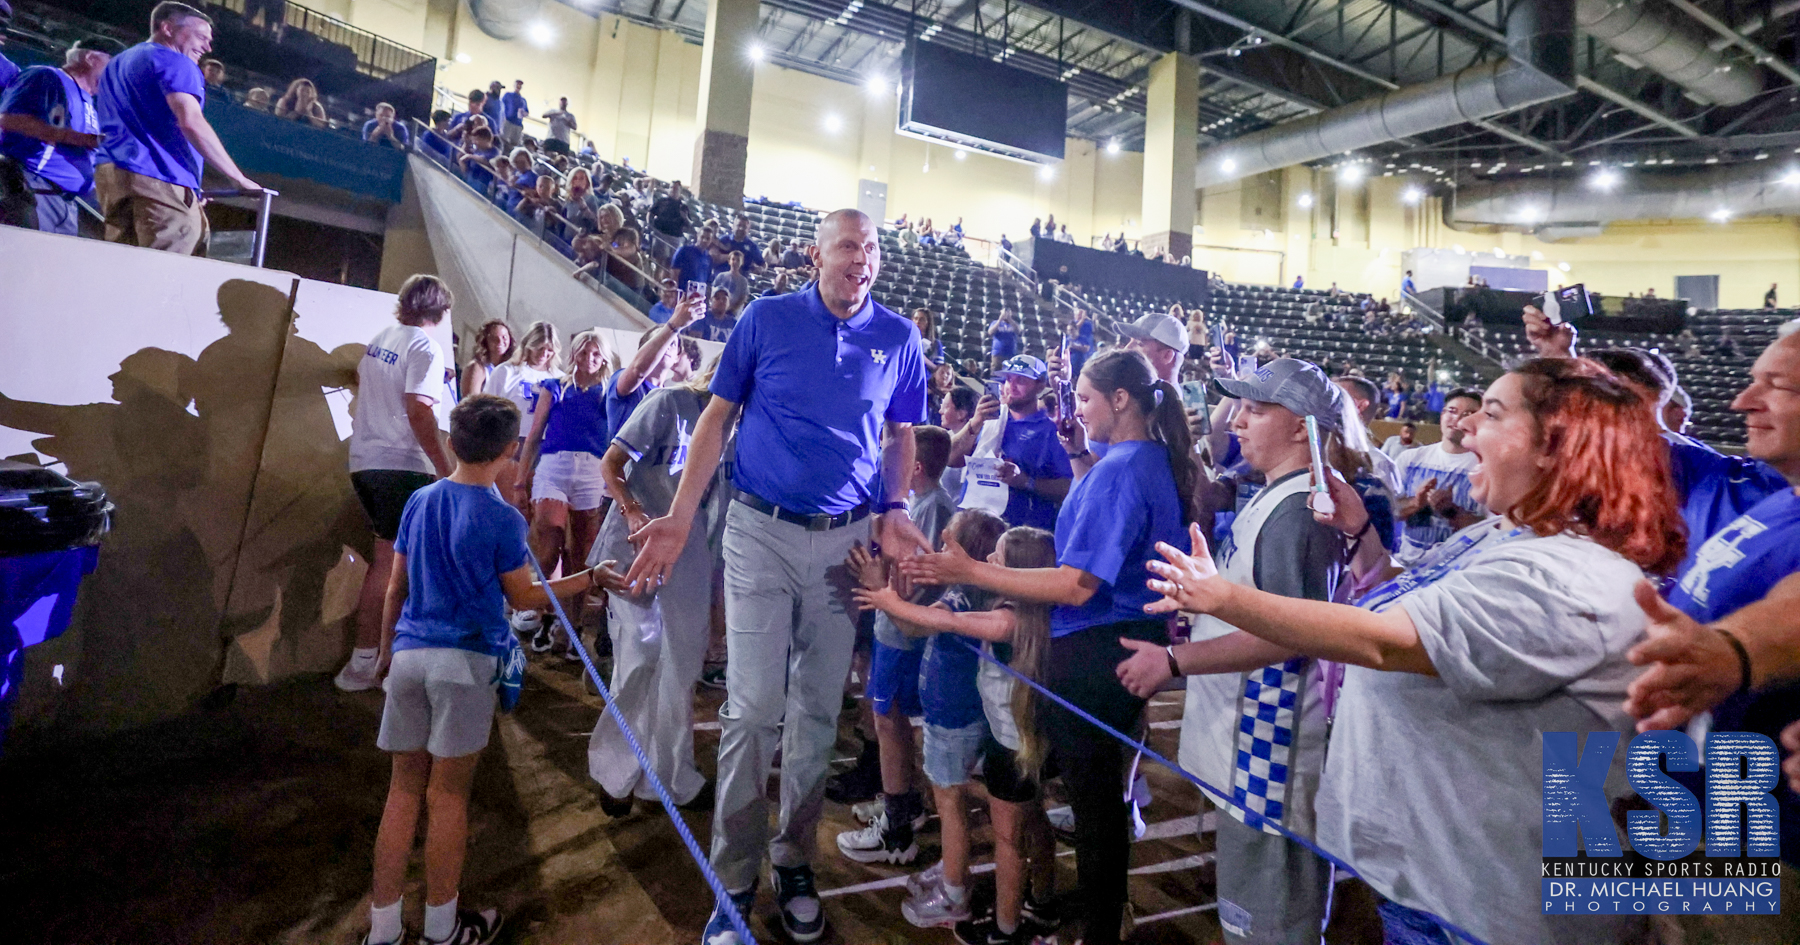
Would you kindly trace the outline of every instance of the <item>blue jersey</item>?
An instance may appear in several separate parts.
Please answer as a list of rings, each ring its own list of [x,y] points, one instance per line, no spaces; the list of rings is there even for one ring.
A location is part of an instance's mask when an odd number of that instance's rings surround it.
[[[36,118],[51,126],[87,134],[97,134],[100,128],[98,114],[92,98],[63,70],[45,66],[36,66],[24,71],[0,94],[0,114],[24,115]],[[0,132],[0,152],[13,159],[28,171],[70,192],[82,193],[92,185],[93,175],[92,151],[72,145],[56,145],[15,132]]]
[[[1018,348],[1018,337],[1016,328],[1009,323],[1002,323],[993,333],[991,347],[991,357],[1004,360],[1017,354]]]
[[[1800,569],[1800,499],[1791,488],[1783,488],[1728,523],[1690,553],[1689,566],[1667,594],[1670,603],[1699,622],[1711,623],[1765,597],[1773,586]],[[1777,742],[1780,730],[1800,718],[1800,685],[1787,684],[1728,699],[1713,710],[1713,731],[1757,731]],[[1800,849],[1800,797],[1789,789],[1786,778],[1781,778],[1774,792],[1779,804],[1783,849]],[[1703,797],[1703,776],[1676,772],[1675,777]],[[1790,752],[1779,749],[1784,760]]]
[[[1026,475],[1036,479],[1073,479],[1073,473],[1067,451],[1063,449],[1057,437],[1055,423],[1042,409],[1025,418],[1008,418],[999,447],[999,456],[1014,463]],[[1002,517],[1010,526],[1028,526],[1053,531],[1057,516],[1057,504],[1032,490],[1018,487],[1009,487],[1009,501]]]
[[[1678,574],[1683,574],[1694,565],[1695,555],[1707,539],[1768,496],[1787,489],[1787,481],[1767,465],[1746,457],[1726,456],[1684,435],[1665,431],[1664,438],[1669,444],[1672,476],[1682,503],[1682,515],[1688,529],[1689,553]]]
[[[978,650],[963,639],[943,639],[954,634],[939,634],[929,638],[921,663],[919,685],[920,701],[926,723],[945,728],[962,728],[980,721],[984,716],[977,680],[979,661]],[[978,589],[958,586],[946,590],[938,602],[953,612],[961,613],[987,609],[993,596]]]

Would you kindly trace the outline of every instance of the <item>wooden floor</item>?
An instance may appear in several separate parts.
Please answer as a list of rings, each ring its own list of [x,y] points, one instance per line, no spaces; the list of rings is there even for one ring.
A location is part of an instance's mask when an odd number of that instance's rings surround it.
[[[382,695],[339,693],[324,676],[240,692],[205,711],[110,742],[10,758],[0,771],[0,942],[87,945],[115,943],[354,943],[366,929],[370,855],[388,779],[388,758],[373,746]],[[661,808],[644,808],[618,821],[601,814],[586,768],[586,741],[602,709],[573,664],[533,665],[518,712],[501,718],[478,771],[472,802],[470,854],[463,880],[464,906],[502,908],[509,926],[502,943],[696,943],[713,901]],[[1138,921],[1133,943],[1210,943],[1220,940],[1209,888],[1201,883],[1211,841],[1196,836],[1197,791],[1167,771],[1147,763],[1153,793],[1144,838],[1132,845],[1129,893]],[[906,869],[854,864],[836,854],[834,834],[853,827],[848,808],[828,802],[815,865],[834,944],[952,943],[949,930],[916,930],[899,915]],[[1663,942],[1793,942],[1792,918],[1776,927],[1722,919],[1716,931],[1686,921]],[[697,694],[696,745],[702,771],[712,776],[720,692]],[[1181,703],[1172,692],[1153,700],[1149,713],[1153,748],[1174,755]],[[1328,937],[1334,944],[1381,941],[1367,923],[1341,914]],[[760,942],[783,942],[766,885],[751,922]],[[975,861],[981,883],[991,883],[991,834],[981,813],[975,817]],[[415,936],[422,921],[422,871],[416,855],[407,891],[406,921]],[[1064,891],[1074,888],[1073,852],[1059,845],[1059,880]],[[922,834],[919,870],[937,859],[935,823]],[[841,718],[838,755],[848,764],[854,712]],[[710,838],[710,812],[685,815],[703,845]],[[1342,902],[1355,902],[1355,884],[1344,884]]]

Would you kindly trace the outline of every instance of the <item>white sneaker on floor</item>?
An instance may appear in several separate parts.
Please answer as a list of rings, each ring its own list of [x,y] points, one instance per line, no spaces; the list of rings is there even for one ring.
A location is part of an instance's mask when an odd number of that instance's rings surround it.
[[[874,799],[852,805],[851,812],[857,822],[866,826],[874,822],[877,817],[886,813],[885,799],[879,794]],[[912,827],[914,831],[919,831],[927,824],[930,814],[920,805],[918,814],[913,818]]]
[[[379,660],[375,657],[361,658],[353,655],[334,678],[334,684],[338,689],[348,692],[364,691],[377,688],[380,684],[376,674]]]
[[[526,610],[515,610],[510,617],[510,623],[514,632],[522,637],[529,637],[537,632],[543,625],[542,615],[538,611]]]
[[[914,926],[922,928],[950,927],[971,917],[970,897],[966,890],[961,903],[951,901],[940,884],[924,895],[909,898],[902,903],[901,913]]]
[[[922,871],[909,875],[906,880],[906,888],[910,896],[921,896],[930,890],[934,890],[942,884],[943,863],[941,859]]]

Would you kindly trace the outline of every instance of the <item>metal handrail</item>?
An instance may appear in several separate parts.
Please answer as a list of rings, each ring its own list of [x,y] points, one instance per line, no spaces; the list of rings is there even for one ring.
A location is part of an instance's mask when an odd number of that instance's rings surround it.
[[[1447,337],[1453,337],[1447,318],[1414,293],[1403,290],[1399,293],[1401,300],[1410,306],[1416,314],[1421,314],[1430,325]],[[1484,332],[1479,336],[1465,331],[1461,343],[1498,365],[1504,365],[1507,355],[1488,343]]]
[[[252,265],[257,268],[264,268],[267,239],[268,223],[272,210],[273,197],[279,196],[279,191],[266,187],[254,191],[239,188],[203,191],[201,197],[210,199],[258,196],[259,205],[252,251]]]

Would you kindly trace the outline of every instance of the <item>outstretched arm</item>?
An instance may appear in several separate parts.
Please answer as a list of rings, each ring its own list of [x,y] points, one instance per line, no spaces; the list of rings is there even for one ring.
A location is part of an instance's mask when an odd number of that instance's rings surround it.
[[[651,521],[629,538],[640,550],[625,581],[634,594],[646,594],[660,587],[684,547],[695,516],[720,463],[726,431],[735,423],[740,405],[714,394],[694,428],[685,467],[668,514]]]

